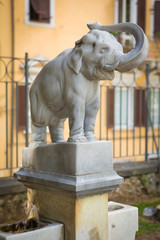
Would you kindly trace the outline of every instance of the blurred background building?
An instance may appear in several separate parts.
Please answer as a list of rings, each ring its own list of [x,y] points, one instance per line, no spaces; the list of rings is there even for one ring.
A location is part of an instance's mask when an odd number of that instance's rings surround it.
[[[21,164],[22,156],[22,148],[28,145],[30,137],[30,116],[28,95],[29,87],[32,82],[38,73],[45,64],[67,48],[74,47],[75,41],[79,39],[89,31],[86,24],[89,21],[93,22],[98,21],[102,24],[112,24],[122,22],[131,22],[136,23],[143,29],[149,40],[149,52],[146,61],[139,68],[127,73],[121,74],[117,72],[114,81],[101,82],[101,106],[97,117],[95,133],[99,140],[108,140],[113,142],[113,153],[114,159],[129,161],[147,160],[153,158],[159,158],[160,136],[160,0],[154,0],[56,0],[0,0],[0,177],[6,177],[11,176]],[[126,33],[113,33],[123,46],[125,53],[134,47],[135,41],[132,36]],[[63,126],[66,140],[68,136],[68,125],[67,121]],[[49,134],[47,134],[47,141],[50,142]]]

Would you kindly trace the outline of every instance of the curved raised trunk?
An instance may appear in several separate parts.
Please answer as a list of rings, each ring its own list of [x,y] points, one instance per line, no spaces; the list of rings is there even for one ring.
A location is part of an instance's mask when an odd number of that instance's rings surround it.
[[[97,22],[95,23],[88,23],[87,25],[90,30],[94,29],[98,29],[103,31],[116,32],[125,32],[129,33],[133,35],[136,41],[136,46],[131,51],[126,54],[121,53],[119,56],[118,61],[119,59],[119,65],[115,69],[121,72],[129,71],[136,67],[143,62],[147,55],[149,46],[148,44],[148,40],[142,29],[137,25],[133,23],[128,22],[126,23],[122,23],[110,25],[102,25]]]

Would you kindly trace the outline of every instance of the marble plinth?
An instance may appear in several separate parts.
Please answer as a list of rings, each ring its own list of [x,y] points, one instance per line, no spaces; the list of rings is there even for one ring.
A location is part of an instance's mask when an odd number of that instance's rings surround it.
[[[65,240],[82,240],[99,239],[104,240],[108,239],[108,192],[115,188],[120,184],[123,183],[123,178],[118,175],[113,169],[112,156],[112,145],[110,142],[102,141],[94,141],[96,142],[78,143],[56,143],[30,148],[25,148],[23,151],[23,158],[22,167],[15,175],[18,180],[28,187],[28,201],[33,203],[36,207],[39,215],[50,220],[59,222],[64,224],[65,234]]]
[[[45,145],[33,148],[27,148],[23,149],[23,160],[22,167],[15,175],[19,181],[23,182],[27,187],[31,188],[47,190],[54,191],[57,189],[66,193],[79,197],[81,197],[98,193],[102,193],[110,191],[116,187],[123,182],[123,178],[118,175],[113,169],[112,156],[112,147],[111,142],[103,141],[94,141],[96,142],[80,143],[57,143]]]

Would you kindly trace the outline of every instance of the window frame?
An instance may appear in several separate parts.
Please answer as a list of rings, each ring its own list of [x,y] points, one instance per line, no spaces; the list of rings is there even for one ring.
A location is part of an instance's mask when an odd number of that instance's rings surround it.
[[[132,130],[134,126],[134,110],[133,112],[134,106],[134,89],[131,87],[120,87],[116,86],[115,88],[114,95],[114,126],[115,130],[123,129],[123,130],[127,129],[131,129]],[[127,117],[127,119],[125,118],[125,123],[123,123],[122,115],[120,114],[120,110],[122,111],[123,108],[126,107],[126,101],[126,96],[128,97],[128,101],[127,108],[126,108],[127,114],[125,117]],[[119,101],[120,96],[121,94],[121,105],[119,109],[119,105],[116,109],[117,101]],[[116,122],[116,118],[117,112],[118,112],[120,121]],[[124,94],[125,94],[127,93],[127,95],[125,95],[125,99],[123,95]],[[121,120],[120,118],[121,115]],[[120,123],[121,121],[121,125]],[[118,108],[118,111],[117,110]]]
[[[30,20],[30,13],[29,15],[30,7],[30,0],[25,0],[25,24],[30,26],[45,27],[50,28],[54,28],[55,26],[55,0],[49,0],[50,2],[50,21],[49,23],[45,23],[33,21]]]
[[[137,0],[130,0],[130,22],[137,23]],[[119,0],[115,0],[115,12],[114,16],[115,14],[114,20],[116,25],[118,23],[119,15],[118,17],[119,13]],[[122,22],[126,22],[126,0],[122,0]]]
[[[151,41],[155,41],[155,10],[154,12],[155,7],[155,3],[156,1],[160,1],[160,0],[152,0],[151,3],[151,18],[150,25],[151,23],[150,28],[151,26],[150,35],[151,35],[150,39]]]
[[[159,99],[160,101],[160,90],[159,88],[155,88],[151,87],[149,90],[149,110],[152,123],[154,127],[154,128],[158,128],[159,126],[159,111],[158,107],[156,103],[156,99],[158,103]],[[149,125],[151,125],[150,122]]]
[[[138,13],[137,0],[130,0],[130,15],[129,20],[134,23],[137,24],[137,15]],[[125,45],[126,41],[129,41],[131,45],[131,46],[135,46],[135,41],[134,37],[130,34],[124,33],[126,32],[122,32],[120,33],[121,37],[121,43],[124,48],[125,48]],[[115,0],[114,19],[114,23],[117,24],[119,23],[119,0]],[[126,8],[127,0],[122,0],[122,22],[126,22]]]

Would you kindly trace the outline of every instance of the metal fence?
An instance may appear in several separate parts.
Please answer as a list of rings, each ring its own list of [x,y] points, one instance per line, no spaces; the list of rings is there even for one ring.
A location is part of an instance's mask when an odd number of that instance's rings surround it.
[[[149,63],[143,66],[143,71],[134,71],[129,74],[117,74],[115,81],[112,82],[112,85],[102,84],[101,87],[101,103],[99,121],[99,139],[112,141],[113,149],[113,158],[135,158],[138,160],[146,160],[155,158],[159,158],[160,138],[160,77],[157,63],[151,68]],[[143,78],[138,76],[140,72],[144,75]]]
[[[108,140],[112,142],[113,148],[113,157],[118,159],[120,158],[124,159],[133,158],[139,160],[147,160],[154,157],[159,158],[160,138],[160,79],[159,62],[150,62],[141,66],[141,69],[128,73],[121,74],[117,72],[115,78],[112,82],[108,81],[101,82],[101,104],[96,123],[95,134],[99,140]],[[0,177],[11,176],[13,172],[20,166],[22,157],[22,148],[28,146],[30,135],[30,121],[28,92],[30,83],[33,81],[38,72],[46,63],[47,59],[29,59],[27,53],[24,58],[14,58],[0,57]]]
[[[36,69],[38,71],[46,64],[47,60],[33,59],[28,59],[28,55],[26,52],[25,58],[20,58],[0,57],[0,177],[12,176],[13,172],[21,165],[22,159],[22,149],[26,146],[28,146],[29,140],[29,117],[29,100],[28,96],[29,86],[36,76],[37,72],[35,72],[35,65],[39,65]]]

